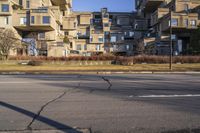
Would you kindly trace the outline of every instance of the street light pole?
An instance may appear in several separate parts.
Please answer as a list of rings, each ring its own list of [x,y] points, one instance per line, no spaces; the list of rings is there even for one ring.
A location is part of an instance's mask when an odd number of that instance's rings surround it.
[[[172,35],[173,34],[172,27],[172,11],[171,10],[173,9],[170,9],[170,58],[169,69],[172,70],[173,69],[172,66],[172,61],[173,63],[172,59],[173,53],[173,49],[172,44],[173,46],[173,42],[172,38],[173,40]]]

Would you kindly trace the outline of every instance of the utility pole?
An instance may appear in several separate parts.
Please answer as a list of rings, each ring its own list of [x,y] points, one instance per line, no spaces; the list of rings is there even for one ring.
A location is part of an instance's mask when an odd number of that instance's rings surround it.
[[[170,9],[170,56],[169,69],[172,70],[173,69],[172,66],[172,61],[173,63],[172,59],[173,61],[172,55],[173,57],[173,49],[172,44],[173,46],[173,42],[172,38],[173,40],[172,35],[173,34],[172,27],[172,9]]]

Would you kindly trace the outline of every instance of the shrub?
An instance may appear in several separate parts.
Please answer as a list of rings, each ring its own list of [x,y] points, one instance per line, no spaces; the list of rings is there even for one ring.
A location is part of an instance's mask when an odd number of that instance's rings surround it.
[[[84,56],[78,56],[60,57],[48,57],[40,56],[36,57],[30,56],[12,56],[8,59],[11,60],[22,60],[41,61],[89,61],[113,61],[113,63],[120,64],[129,65],[127,64],[145,63],[160,64],[165,63],[169,63],[169,56],[151,56],[147,55],[139,56],[132,56],[128,57],[122,56],[104,55],[95,55],[93,56],[88,56],[90,57]],[[200,63],[200,56],[174,56],[173,59],[173,63]]]
[[[38,66],[42,65],[42,61],[30,60],[32,61],[29,61],[27,65],[34,66]]]

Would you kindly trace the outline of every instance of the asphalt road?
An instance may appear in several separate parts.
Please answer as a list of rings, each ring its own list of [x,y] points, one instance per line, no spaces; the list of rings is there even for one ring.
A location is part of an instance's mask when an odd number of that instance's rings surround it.
[[[194,74],[129,74],[120,75],[114,74],[116,75],[0,75],[0,131],[19,131],[19,132],[32,130],[40,131],[40,130],[49,132],[54,129],[58,129],[63,132],[68,133],[79,133],[79,129],[84,129],[94,133],[177,133],[200,133],[200,74]]]

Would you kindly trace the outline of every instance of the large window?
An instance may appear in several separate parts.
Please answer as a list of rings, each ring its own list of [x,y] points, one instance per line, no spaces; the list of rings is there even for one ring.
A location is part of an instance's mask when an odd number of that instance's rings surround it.
[[[117,40],[116,36],[111,36],[111,42],[116,42]]]
[[[25,17],[21,17],[20,20],[20,24],[22,25],[26,25],[27,21],[27,18]]]
[[[87,44],[84,45],[84,50],[87,50]]]
[[[33,16],[31,16],[31,24],[34,24],[35,22],[35,17]]]
[[[94,37],[90,36],[90,42],[93,42],[93,38]]]
[[[129,34],[130,37],[133,37],[134,36],[134,32],[130,31]]]
[[[178,26],[178,19],[174,18],[172,18],[172,23],[171,21],[172,26]]]
[[[189,10],[189,8],[188,4],[184,4],[184,10],[187,11]]]
[[[190,20],[190,24],[192,27],[196,27],[196,20]]]
[[[41,39],[45,39],[45,32],[42,32],[38,33],[38,38]]]
[[[50,16],[43,16],[43,24],[50,24]]]
[[[109,23],[106,23],[105,22],[104,27],[109,27]]]
[[[26,3],[26,8],[30,8],[30,0],[27,0]]]
[[[9,5],[7,4],[2,4],[2,12],[9,12]]]
[[[104,41],[103,37],[101,36],[98,37],[98,42],[103,43]]]
[[[126,50],[130,50],[130,45],[126,45]]]
[[[100,51],[101,47],[100,45],[96,45],[96,51]]]
[[[76,49],[80,51],[82,49],[80,44],[78,44]]]
[[[8,25],[9,23],[9,17],[5,17],[5,25]]]
[[[23,0],[19,0],[19,5],[23,6]]]
[[[188,27],[188,19],[184,19],[184,26],[187,27]]]

